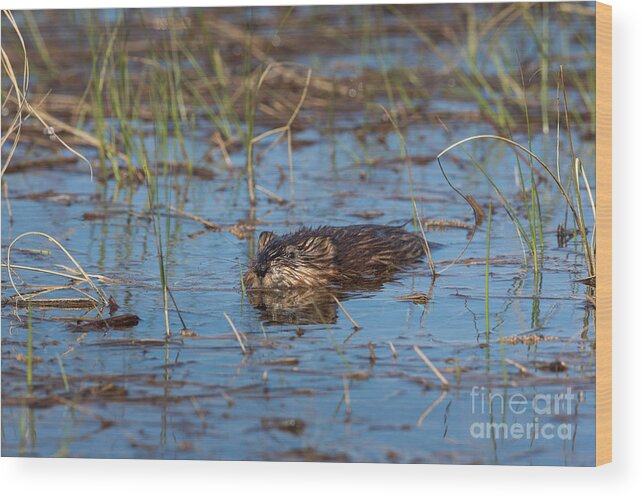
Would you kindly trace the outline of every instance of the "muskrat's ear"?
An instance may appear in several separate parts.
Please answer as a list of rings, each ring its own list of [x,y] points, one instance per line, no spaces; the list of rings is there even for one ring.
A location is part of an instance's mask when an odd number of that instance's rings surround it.
[[[329,237],[320,236],[316,236],[311,239],[307,244],[307,251],[310,255],[311,253],[319,257],[334,257],[336,254],[336,250],[335,246],[332,241]]]
[[[274,233],[272,232],[264,231],[259,235],[258,244],[258,251],[262,251],[275,237]]]

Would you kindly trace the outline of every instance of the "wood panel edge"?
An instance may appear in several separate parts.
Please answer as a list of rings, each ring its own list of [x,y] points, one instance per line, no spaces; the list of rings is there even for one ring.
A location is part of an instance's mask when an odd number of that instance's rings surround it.
[[[596,466],[612,462],[612,6],[597,2],[596,7],[596,206],[597,210],[596,229],[597,238],[596,313]]]

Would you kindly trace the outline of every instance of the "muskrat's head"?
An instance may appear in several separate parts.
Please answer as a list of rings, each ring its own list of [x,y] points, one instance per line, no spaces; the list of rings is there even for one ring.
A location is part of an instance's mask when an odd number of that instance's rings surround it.
[[[304,230],[293,234],[278,236],[271,232],[262,232],[259,237],[256,256],[249,269],[244,276],[244,284],[247,288],[264,289],[323,286],[329,284],[336,272],[334,262],[336,251],[333,243],[329,237],[308,233]]]

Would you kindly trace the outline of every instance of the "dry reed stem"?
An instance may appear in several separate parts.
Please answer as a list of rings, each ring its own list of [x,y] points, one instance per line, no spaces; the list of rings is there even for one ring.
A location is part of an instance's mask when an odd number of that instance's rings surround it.
[[[388,341],[388,344],[393,354],[394,359],[397,359],[398,357],[398,353],[392,341]]]
[[[361,328],[353,319],[348,312],[337,298],[337,297],[333,295],[333,298],[338,305],[339,307],[345,315],[353,325],[356,331],[357,330],[361,329]]]
[[[173,206],[169,206],[169,209],[174,212],[181,216],[198,222],[202,224],[207,228],[218,231],[222,229],[220,226],[201,217],[187,212]]]
[[[481,139],[490,139],[500,141],[519,149],[532,158],[542,167],[553,180],[564,198],[574,218],[576,225],[579,229],[584,226],[579,213],[575,207],[573,202],[558,177],[540,157],[524,146],[510,139],[501,136],[488,134],[482,134],[465,138],[452,144],[437,155],[437,160],[443,174],[448,182],[448,178],[440,162],[441,157],[450,151],[468,142]],[[585,239],[583,244],[589,276],[594,275],[594,257]],[[530,169],[536,173],[536,168],[530,165]],[[467,198],[456,189],[459,194],[467,200]],[[475,206],[471,207],[475,212]]]
[[[413,348],[420,357],[433,372],[438,378],[442,382],[444,390],[449,388],[449,384],[447,380],[435,366],[421,350],[417,345],[414,345]]]
[[[530,375],[530,372],[526,367],[519,363],[511,359],[505,357],[504,361],[508,364],[513,366],[518,369],[521,374],[526,375]]]
[[[284,198],[273,192],[257,184],[256,185],[256,189],[275,201],[276,202],[281,205],[286,204],[287,202]]]
[[[257,84],[256,93],[258,93],[263,83],[271,70],[282,67],[291,66],[298,66],[305,67],[307,71],[303,89],[298,102],[294,110],[286,124],[280,127],[272,129],[252,138],[250,145],[251,149],[257,143],[263,139],[275,134],[280,134],[277,140],[284,134],[287,136],[290,182],[291,205],[294,204],[294,178],[292,154],[292,125],[300,111],[306,98],[311,80],[312,74],[312,69],[307,66],[295,63],[283,62],[278,63],[273,63],[269,64],[261,75]]]
[[[236,328],[234,324],[228,315],[224,312],[224,316],[230,325],[241,348],[243,355],[247,355],[247,351],[245,345],[244,345],[240,334]]]

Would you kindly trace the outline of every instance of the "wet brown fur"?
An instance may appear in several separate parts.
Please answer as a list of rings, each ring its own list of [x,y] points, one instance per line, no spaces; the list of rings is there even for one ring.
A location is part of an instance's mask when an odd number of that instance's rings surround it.
[[[244,278],[244,285],[250,289],[273,289],[302,287],[357,286],[382,279],[418,260],[424,255],[423,243],[419,237],[402,228],[382,225],[353,225],[342,227],[323,226],[318,228],[304,228],[296,232],[279,236],[271,232],[264,232],[260,234],[256,256]]]

